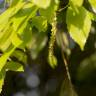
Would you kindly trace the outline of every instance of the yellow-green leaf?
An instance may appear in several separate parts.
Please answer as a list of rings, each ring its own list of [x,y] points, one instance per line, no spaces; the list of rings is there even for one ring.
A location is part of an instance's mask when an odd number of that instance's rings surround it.
[[[12,19],[13,23],[13,28],[16,32],[17,30],[20,26],[23,22],[24,23],[25,20],[26,22],[27,17],[31,14],[33,10],[31,9],[34,9],[33,4],[29,3],[25,5],[24,5],[22,9],[15,15],[14,16]]]
[[[19,45],[23,43],[23,42],[20,38],[15,32],[12,39],[12,44],[16,47],[20,46]]]
[[[91,5],[94,12],[96,12],[96,0],[88,0]]]
[[[51,22],[55,12],[56,12],[58,8],[59,2],[56,2],[56,0],[52,0],[50,6],[48,8],[44,9],[40,9],[40,15],[45,17],[48,21],[49,22]],[[57,0],[57,1],[58,1],[59,0]]]
[[[0,72],[5,65],[7,61],[7,60],[12,53],[15,49],[15,47],[13,47],[11,48],[0,57]]]
[[[31,0],[34,4],[41,8],[47,8],[50,4],[51,0]]]
[[[47,22],[46,18],[45,18],[42,16],[36,16],[38,17],[34,17],[32,18],[32,22],[31,26],[34,27],[35,26],[38,30],[39,32],[43,32],[41,31],[45,32],[47,29]]]
[[[13,38],[12,35],[13,37],[12,27],[8,26],[9,28],[8,30],[8,28],[1,33],[0,36],[0,48],[3,52],[6,51],[11,44],[11,38]]]
[[[83,51],[84,47],[84,46],[88,37],[90,31],[91,25],[91,18],[88,11],[84,8],[83,7],[79,7],[78,9],[78,13],[74,12],[74,11],[70,6],[67,11],[67,20],[66,18],[67,26],[68,30],[71,36],[75,42],[79,44],[80,47]]]
[[[50,56],[49,54],[48,59],[48,61],[51,67],[54,68],[57,66],[57,59],[54,55]]]
[[[17,62],[11,61],[7,62],[7,63],[4,68],[4,69],[8,71],[8,70],[15,71],[24,71],[23,66],[23,65]]]
[[[17,5],[11,8],[9,8],[4,12],[0,15],[0,27],[1,28],[3,27],[1,25],[4,24],[4,25],[7,24],[8,20],[14,15],[23,7],[25,3],[23,2],[18,2]]]
[[[77,0],[79,1],[75,0],[70,0],[70,4],[71,2],[74,6],[78,6],[78,7],[82,6],[84,0]],[[91,1],[92,1],[93,0],[91,0]]]
[[[6,74],[5,71],[3,73],[1,70],[0,75],[0,93],[1,93],[3,85],[4,85],[4,79]]]

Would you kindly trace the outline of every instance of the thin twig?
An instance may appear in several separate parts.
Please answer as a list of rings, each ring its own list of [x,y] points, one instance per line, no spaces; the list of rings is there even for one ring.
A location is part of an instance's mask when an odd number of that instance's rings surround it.
[[[61,48],[62,51],[61,51],[64,64],[65,64],[66,72],[69,80],[71,83],[71,77],[69,71],[68,64],[66,59],[63,53],[63,51]]]
[[[66,6],[58,10],[58,12],[60,12],[66,9],[69,5],[68,3]]]

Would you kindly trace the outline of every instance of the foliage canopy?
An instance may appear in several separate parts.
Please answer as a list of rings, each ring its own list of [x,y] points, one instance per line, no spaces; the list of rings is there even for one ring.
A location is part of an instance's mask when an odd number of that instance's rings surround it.
[[[54,68],[56,65],[57,67],[57,61],[58,61],[54,54],[54,45],[57,31],[58,31],[57,27],[58,21],[58,16],[57,16],[60,9],[60,7],[59,5],[61,1],[59,0],[12,0],[9,7],[0,15],[0,49],[1,53],[0,62],[0,91],[2,90],[2,86],[4,81],[4,78],[6,74],[6,71],[10,70],[15,71],[24,71],[23,68],[22,64],[19,63],[14,61],[12,58],[12,57],[16,57],[17,58],[25,64],[27,63],[26,56],[26,54],[22,53],[25,52],[27,48],[28,49],[29,49],[32,54],[32,58],[36,58],[41,50],[42,50],[47,43],[48,39],[47,34],[48,27],[50,23],[51,27],[51,34],[49,43],[49,47],[48,60],[51,67]],[[89,10],[85,8],[84,8],[83,4],[84,0],[78,0],[78,2],[75,0],[69,0],[69,2],[66,9],[67,10],[66,15],[66,22],[68,31],[73,40],[80,46],[81,50],[84,50],[84,46],[86,42],[91,28],[92,20],[95,20],[95,14]],[[96,0],[88,0],[93,10],[96,11]],[[22,50],[22,52],[18,52],[18,49]],[[7,0],[8,3],[11,0]]]

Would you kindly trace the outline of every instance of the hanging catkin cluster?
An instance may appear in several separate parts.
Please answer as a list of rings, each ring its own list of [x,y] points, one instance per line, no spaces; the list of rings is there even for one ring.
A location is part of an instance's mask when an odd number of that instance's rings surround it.
[[[57,21],[56,15],[55,13],[53,20],[51,24],[52,25],[51,34],[49,45],[49,53],[48,57],[50,65],[53,67],[57,65],[57,60],[55,56],[54,55],[54,45],[56,37],[57,27],[56,29]]]

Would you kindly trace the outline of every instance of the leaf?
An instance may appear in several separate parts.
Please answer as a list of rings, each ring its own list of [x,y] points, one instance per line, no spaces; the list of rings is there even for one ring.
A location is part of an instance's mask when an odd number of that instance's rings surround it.
[[[73,10],[78,13],[79,9],[78,11],[78,7],[81,7],[83,3],[83,0],[78,0],[78,2],[75,0],[70,0],[70,2],[69,3]]]
[[[67,11],[66,21],[68,30],[71,36],[75,42],[79,44],[79,45],[82,50],[84,49],[84,46],[88,37],[90,31],[91,25],[91,18],[88,11],[84,8],[83,7],[79,7],[78,9],[79,13],[74,12],[72,8],[70,6]]]
[[[13,13],[11,13],[12,16],[16,14],[19,10],[23,8],[23,6],[27,3],[22,1],[24,0],[19,0],[17,4],[15,6],[11,7],[8,8],[11,9],[11,8],[14,9]]]
[[[62,82],[60,90],[60,95],[58,96],[78,96],[74,88],[74,87],[70,81],[70,79],[69,81],[67,76],[65,76],[63,81]]]
[[[5,70],[10,71],[8,70],[13,71],[24,71],[23,66],[23,65],[17,62],[11,61],[7,62],[7,63],[4,67]]]
[[[30,27],[27,28],[28,23],[28,22],[30,18],[35,16],[37,8],[35,7],[31,4],[32,5],[28,4],[30,5],[26,5],[24,10],[22,10],[21,9],[20,14],[16,15],[16,17],[14,17],[13,22],[14,20],[14,24],[12,25],[14,25],[14,29],[16,29],[13,31],[16,31],[13,36],[12,41],[13,45],[17,47],[19,47],[19,44],[20,46],[23,42],[23,45],[26,45],[27,41],[26,42],[27,39],[25,38],[31,39],[27,36],[31,36],[30,35],[30,31],[25,29],[28,28],[27,29]],[[29,31],[29,32],[25,32],[25,31]],[[24,35],[25,33],[26,35],[26,36]],[[16,33],[17,31],[17,35]]]
[[[19,3],[20,3],[24,0],[18,0],[20,1],[16,0],[12,0],[11,2],[12,2],[10,7],[12,7]]]
[[[32,6],[31,10],[30,8],[31,13],[29,14],[28,15],[26,19],[27,20],[23,20],[25,21],[19,26],[20,28],[19,27],[17,31],[19,32],[16,32],[20,35],[22,35],[24,30],[25,28],[26,30],[26,27],[28,23],[28,22],[30,19],[31,18],[32,18],[36,15],[37,9],[35,6]]]
[[[41,8],[42,8],[46,9],[50,4],[51,0],[31,0],[33,3],[34,4]]]
[[[0,57],[0,72],[5,65],[7,61],[7,60],[12,53],[15,49],[15,47],[13,47],[11,48]]]
[[[32,6],[34,5],[30,3],[29,3],[25,5],[24,5],[22,9],[15,15],[14,16],[12,19],[13,23],[13,27],[14,31],[18,31],[17,30],[24,21],[26,21],[27,17],[31,14],[33,10],[31,10],[36,8]]]
[[[27,64],[27,55],[25,54],[26,53],[20,50],[15,50],[10,57],[14,57],[19,61],[24,62],[22,63]]]
[[[89,13],[91,20],[96,21],[96,16],[93,12],[89,12]]]
[[[13,23],[11,17],[17,13],[18,13],[19,10],[23,7],[25,3],[23,2],[21,1],[23,0],[20,0],[14,7],[10,8],[8,8],[5,12],[0,15],[0,48],[3,52],[7,50],[7,49],[10,45],[11,43],[11,39],[13,35],[13,30],[12,25]]]
[[[24,42],[20,45],[23,46],[27,46],[27,42],[28,44],[32,39],[32,31],[30,27],[29,23],[28,23],[25,29],[21,35],[21,37],[23,41]]]
[[[32,18],[32,22],[31,26],[34,27],[35,26],[38,30],[39,32],[43,32],[41,31],[45,32],[47,29],[47,22],[46,18],[45,18],[42,16],[36,16],[38,17],[34,17]]]
[[[96,12],[96,0],[88,0],[91,5],[94,12]]]
[[[6,31],[1,34],[0,35],[1,35],[0,40],[0,48],[3,52],[7,50],[11,43],[11,39],[13,35],[12,29],[9,25],[9,29],[5,30]]]
[[[4,79],[6,74],[4,70],[3,73],[1,70],[0,75],[0,93],[1,93],[3,85],[4,85]]]
[[[45,17],[48,21],[49,22],[51,22],[52,18],[53,18],[54,14],[58,8],[59,2],[56,2],[56,0],[52,0],[50,6],[46,9],[40,9],[39,12],[40,10],[40,15]],[[57,1],[58,1],[59,0],[57,0]]]
[[[71,2],[74,6],[78,6],[78,7],[82,6],[84,0],[78,0],[78,3],[77,0],[70,0],[70,4]],[[91,1],[92,1],[93,0],[91,0]]]
[[[54,55],[50,56],[49,54],[48,59],[48,61],[51,67],[54,68],[57,66],[57,59]]]
[[[1,24],[2,26],[2,24],[6,24],[11,16],[12,16],[11,13],[15,10],[12,8],[8,9],[5,11],[5,12],[0,15],[0,28],[2,28]]]
[[[17,47],[23,43],[23,42],[20,38],[15,32],[12,38],[12,44],[16,47]]]
[[[14,15],[23,7],[25,3],[23,2],[18,2],[17,5],[11,8],[9,8],[4,12],[0,15],[0,26],[2,29],[1,25],[3,24],[7,24],[7,23],[9,19],[10,18]]]

